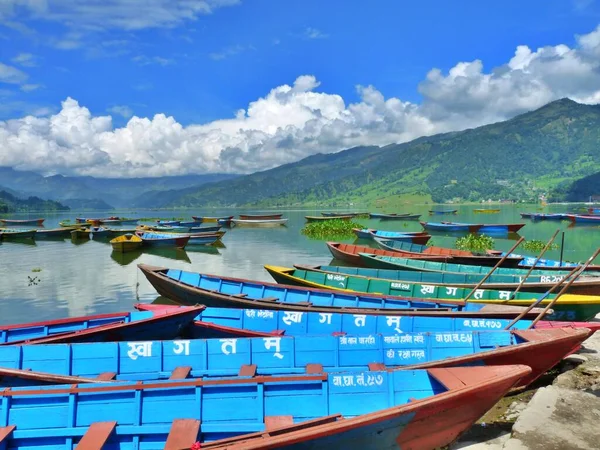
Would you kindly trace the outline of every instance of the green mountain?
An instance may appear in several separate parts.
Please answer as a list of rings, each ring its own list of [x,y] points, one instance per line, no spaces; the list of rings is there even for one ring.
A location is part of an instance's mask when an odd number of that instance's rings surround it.
[[[400,199],[442,202],[449,201],[478,201],[484,199],[536,200],[540,194],[560,196],[559,187],[600,171],[600,106],[583,105],[568,99],[562,99],[506,121],[463,131],[423,137],[407,143],[376,147],[359,147],[328,155],[318,154],[292,164],[222,182],[208,184],[194,190],[187,189],[169,206],[259,206],[366,203],[392,204]]]
[[[57,202],[50,200],[44,200],[37,197],[30,197],[26,199],[21,199],[6,190],[0,190],[0,213],[22,212],[33,211],[68,211],[69,207]]]

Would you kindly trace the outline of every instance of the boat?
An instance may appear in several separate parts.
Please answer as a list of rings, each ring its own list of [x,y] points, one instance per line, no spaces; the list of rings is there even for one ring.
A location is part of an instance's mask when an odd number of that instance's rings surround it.
[[[288,220],[289,219],[269,219],[261,220],[263,219],[253,220],[231,219],[231,224],[235,226],[244,227],[263,227],[261,228],[270,227],[274,227],[285,226]]]
[[[520,213],[521,218],[528,218],[534,220],[534,221],[539,220],[561,220],[568,219],[565,214],[559,213],[552,214],[544,213]]]
[[[160,226],[179,226],[181,222],[180,220],[156,220],[157,224]],[[197,223],[199,222],[195,222],[193,223]]]
[[[377,334],[386,336],[407,333],[479,331],[478,332],[500,331],[509,328],[515,330],[558,328],[586,328],[594,332],[600,330],[600,322],[549,321],[540,319],[534,326],[532,320],[522,319],[511,325],[511,319],[469,319],[445,317],[394,316],[336,313],[298,312],[282,310],[244,309],[207,307],[199,313],[194,322],[185,332],[185,337],[193,339],[250,337],[315,336],[365,336]],[[175,305],[137,303],[133,306],[139,310],[156,312],[167,311],[184,307]]]
[[[352,230],[358,238],[365,239],[369,239],[380,238],[388,240],[394,240],[419,244],[426,244],[432,236],[425,232],[404,232],[388,231],[372,229],[360,229],[356,228]]]
[[[185,247],[190,239],[189,235],[172,234],[162,233],[157,233],[139,231],[135,233],[142,239],[143,246],[171,246],[181,248],[185,248]]]
[[[138,230],[138,228],[128,228],[122,227],[124,228],[106,228],[105,234],[108,236],[120,236],[124,234],[135,234]]]
[[[232,218],[219,218],[217,221],[218,224],[222,226],[230,226]]]
[[[369,213],[369,218],[374,219],[380,219],[383,217],[387,217],[391,216],[398,217],[403,217],[411,215],[411,213],[405,213],[401,214],[393,213],[388,214],[380,213]]]
[[[192,219],[197,222],[204,223],[216,223],[220,220],[223,219],[232,220],[234,216],[213,217],[192,216]]]
[[[600,225],[600,216],[585,215],[569,214],[565,214],[565,217],[575,224],[593,224]]]
[[[519,232],[518,231],[526,225],[524,223],[510,224],[478,224],[468,223],[446,222],[420,222],[423,228],[427,230],[439,231],[456,232],[482,233],[495,234],[502,234]]]
[[[336,220],[350,220],[355,216],[349,215],[340,216],[342,215],[338,216],[305,216],[305,220],[310,223],[311,222],[320,222]]]
[[[0,222],[6,225],[19,226],[31,226],[31,225],[35,226],[42,227],[45,220],[44,218],[30,219],[4,219],[0,218]]]
[[[411,220],[417,220],[420,218],[420,214],[380,214],[373,215],[369,214],[371,218],[378,218],[381,220],[402,220],[406,221]]]
[[[369,216],[369,212],[352,212],[348,213],[332,212],[322,212],[321,215],[325,217],[334,217],[345,216],[349,215],[353,217],[365,216]]]
[[[36,234],[37,229],[31,229],[9,228],[0,228],[0,240],[21,239],[34,239]]]
[[[444,300],[444,299],[461,301],[473,290],[474,286],[442,284],[443,279],[437,276],[432,279],[415,281],[414,278],[432,278],[430,277],[415,277],[408,271],[341,268],[327,266],[315,267],[298,265],[293,268],[288,268],[265,265],[266,269],[275,281],[282,284],[345,291],[352,291],[415,298]],[[548,320],[590,320],[600,312],[600,296],[563,294],[553,306],[553,314],[548,316]],[[511,300],[512,290],[476,289],[470,300],[477,303],[504,304],[516,306],[528,306],[539,298],[541,294],[527,291],[518,292]],[[544,307],[555,298],[557,294],[549,294],[542,302],[540,307]]]
[[[305,312],[309,311],[330,313],[339,312],[357,312],[361,311],[365,314],[394,315],[415,315],[441,317],[488,317],[508,318],[514,317],[525,309],[508,306],[485,305],[455,301],[422,300],[373,294],[361,294],[292,286],[190,272],[138,264],[139,268],[159,294],[183,305],[201,304],[216,307],[245,308],[256,308]],[[540,311],[530,312],[530,316],[537,316]]]
[[[481,273],[473,273],[466,270],[459,272],[450,272],[442,270],[440,265],[436,262],[405,258],[375,255],[364,253],[359,253],[365,267],[395,270],[413,270],[421,272],[438,273],[461,276],[467,274],[469,281],[479,282],[485,275]],[[565,277],[563,275],[552,273],[548,275],[535,275],[529,276],[523,285],[522,290],[530,290],[534,292],[544,292]],[[570,287],[568,292],[586,295],[600,295],[600,277],[592,276],[581,276]],[[494,273],[488,279],[483,287],[492,288],[486,284],[505,285],[499,289],[512,290],[510,286],[515,289],[524,277],[520,275],[498,275]],[[459,265],[463,268],[472,267],[467,265]]]
[[[70,232],[71,236],[71,239],[77,240],[80,239],[90,239],[90,231],[88,227],[80,227],[75,229]]]
[[[138,236],[134,234],[128,233],[121,236],[115,238],[110,241],[110,243],[114,251],[123,253],[132,251],[137,249],[142,246],[142,239]]]
[[[358,253],[369,253],[380,255],[398,256],[398,253],[366,246],[333,242],[327,242],[326,244],[331,253],[333,258],[355,266],[363,266],[363,262]],[[428,255],[421,256],[415,255],[415,258],[419,258],[426,257],[430,260],[446,261],[452,257],[444,255],[440,256]]]
[[[429,210],[429,214],[432,215],[442,215],[457,214],[458,210],[456,209],[450,209],[446,210]]]
[[[139,221],[139,219],[133,218],[119,218],[120,221],[122,225],[129,224],[137,224]]]
[[[76,227],[59,227],[61,228],[45,229],[37,229],[35,235],[35,239],[48,239],[57,238],[62,239],[67,238],[71,236],[70,232],[78,228]]]
[[[75,228],[84,228],[88,226],[88,224],[86,223],[81,223],[77,222],[73,223],[68,220],[67,221],[63,221],[59,222],[59,226],[65,228],[70,228],[68,227]]]
[[[196,227],[200,227],[202,223],[194,220],[190,221],[180,221],[178,225],[184,227],[191,227],[189,228]]]
[[[181,308],[100,314],[21,324],[5,325],[0,326],[0,346],[33,343],[97,342],[111,340],[172,339],[180,335],[202,310],[202,306]]]
[[[275,213],[273,214],[241,214],[239,215],[239,219],[244,220],[275,220],[283,218],[281,213]]]
[[[219,232],[222,227],[223,226],[219,225],[217,226],[212,226],[206,227],[198,226],[190,227],[189,229],[189,233],[215,233]]]
[[[177,226],[169,225],[139,225],[136,230],[140,230],[156,232],[181,233],[190,233],[190,227]]]
[[[500,209],[490,208],[480,208],[472,210],[475,213],[481,213],[490,214],[499,213],[500,211]]]
[[[189,238],[188,245],[210,245],[214,243],[220,239],[226,232],[219,232],[217,233],[193,233],[189,234]]]
[[[319,372],[313,365],[313,373],[276,377],[251,376],[255,370],[242,364],[240,370],[244,378],[180,380],[182,370],[173,373],[173,379],[166,381],[72,384],[5,389],[0,392],[0,408],[6,423],[2,430],[3,444],[12,449],[36,448],[41,443],[52,442],[59,448],[99,449],[108,441],[113,448],[128,448],[133,442],[142,448],[188,449],[193,448],[247,449],[288,448],[299,445],[309,448],[331,448],[379,450],[392,441],[397,448],[433,448],[448,445],[465,431],[523,378],[532,373],[529,367],[520,365],[440,368],[387,371],[359,371],[351,374]],[[222,343],[225,350],[232,353],[231,343]],[[436,425],[436,433],[431,432],[431,423]]]
[[[439,256],[447,256],[446,262],[475,265],[488,266],[495,266],[503,256],[492,253],[477,253],[469,251],[435,246],[427,246],[406,242],[391,240],[386,240],[374,237],[374,241],[384,250],[396,253],[396,255],[391,255],[409,258],[417,258],[425,260],[440,261]],[[502,262],[502,267],[517,267],[524,257],[516,255],[511,255]],[[495,257],[489,260],[489,256]],[[427,258],[430,254],[432,259]],[[372,253],[368,251],[366,253]]]
[[[583,264],[579,262],[560,261],[548,259],[541,259],[537,260],[537,257],[528,256],[511,253],[509,257],[522,257],[523,259],[518,266],[522,268],[530,268],[535,264],[536,268],[548,270],[572,269]],[[589,264],[586,269],[586,273],[596,271],[600,271],[600,265],[594,264]],[[497,250],[487,250],[487,254],[492,254],[498,256],[503,256],[507,253]]]
[[[470,331],[454,332],[396,333],[391,335],[274,337],[151,341],[82,343],[55,345],[24,345],[17,349],[9,346],[0,347],[0,373],[4,388],[27,385],[74,383],[96,383],[100,381],[146,381],[171,379],[176,369],[182,379],[225,377],[238,377],[240,367],[231,363],[231,350],[234,346],[236,359],[255,366],[254,376],[285,376],[305,373],[307,364],[320,365],[324,372],[349,372],[365,371],[376,365],[388,370],[410,370],[435,367],[488,366],[511,364],[523,364],[532,368],[530,375],[520,380],[518,387],[525,387],[554,366],[592,334],[592,330],[579,328],[548,329],[483,332]],[[223,341],[230,341],[225,347]]]

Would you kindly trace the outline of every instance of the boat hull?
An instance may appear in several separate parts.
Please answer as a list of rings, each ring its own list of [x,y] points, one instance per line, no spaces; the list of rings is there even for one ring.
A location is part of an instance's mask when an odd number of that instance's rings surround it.
[[[259,219],[255,220],[250,220],[232,219],[231,222],[232,225],[240,227],[254,227],[265,228],[285,226],[288,220],[289,219],[267,219],[263,220]]]
[[[32,225],[40,227],[42,227],[45,220],[46,219],[40,218],[38,219],[27,219],[23,220],[15,219],[0,219],[0,223],[2,223],[8,225],[25,226]]]

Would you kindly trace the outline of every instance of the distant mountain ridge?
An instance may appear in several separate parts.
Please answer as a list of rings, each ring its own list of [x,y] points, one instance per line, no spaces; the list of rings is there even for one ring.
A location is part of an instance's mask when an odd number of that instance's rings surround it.
[[[68,211],[69,207],[57,202],[49,200],[44,200],[34,196],[24,199],[19,198],[1,187],[0,188],[0,213],[22,212],[33,211]]]
[[[569,99],[562,99],[506,121],[466,130],[419,138],[410,142],[379,147],[359,147],[332,154],[314,155],[292,164],[222,182],[212,183],[193,190],[187,189],[168,206],[198,207],[203,206],[280,206],[287,205],[369,203],[401,196],[412,196],[427,201],[478,201],[484,199],[536,200],[543,193],[560,198],[557,186],[600,172],[600,106],[579,104]]]

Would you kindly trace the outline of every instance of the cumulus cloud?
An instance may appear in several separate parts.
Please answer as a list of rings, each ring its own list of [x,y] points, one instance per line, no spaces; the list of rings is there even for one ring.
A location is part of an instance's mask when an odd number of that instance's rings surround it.
[[[115,128],[110,116],[94,117],[87,108],[70,98],[63,102],[61,111],[48,117],[26,117],[0,123],[0,165],[47,172],[72,173],[86,175],[135,177],[217,172],[246,173],[270,168],[320,152],[332,152],[358,145],[382,145],[407,141],[420,136],[467,128],[506,119],[559,98],[568,97],[581,102],[593,103],[600,101],[600,27],[592,32],[578,37],[574,49],[565,45],[547,46],[535,50],[520,45],[504,65],[486,70],[482,61],[459,62],[447,73],[432,69],[418,87],[423,99],[419,104],[386,97],[373,86],[357,86],[359,102],[348,104],[338,94],[321,92],[318,80],[313,75],[301,75],[293,84],[278,86],[229,118],[200,125],[183,126],[172,117],[157,113],[153,118],[131,117],[124,127]],[[111,113],[125,115],[112,107]]]
[[[109,108],[107,108],[107,111],[114,114],[122,116],[124,118],[130,118],[133,114],[133,110],[129,107],[125,105],[116,105]]]

